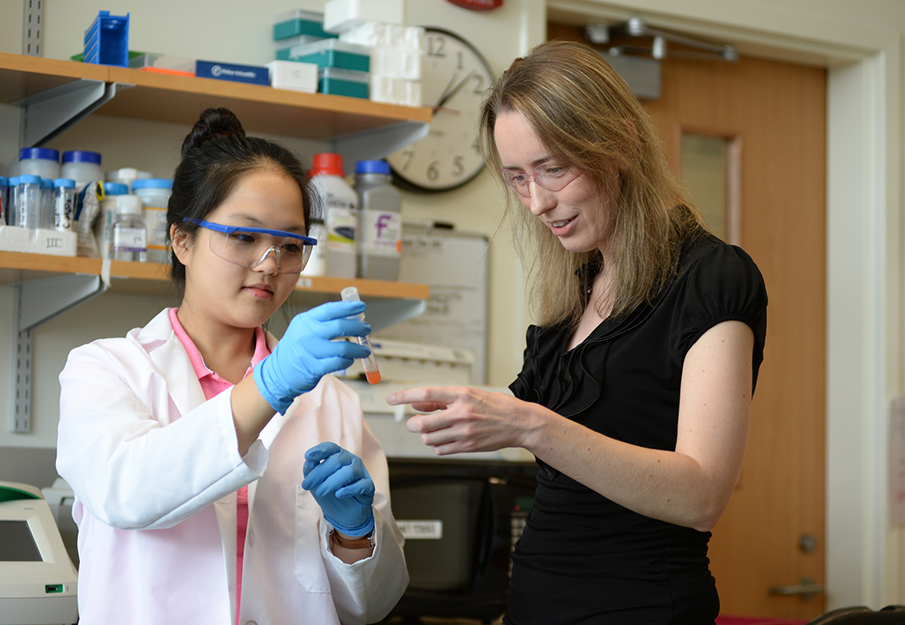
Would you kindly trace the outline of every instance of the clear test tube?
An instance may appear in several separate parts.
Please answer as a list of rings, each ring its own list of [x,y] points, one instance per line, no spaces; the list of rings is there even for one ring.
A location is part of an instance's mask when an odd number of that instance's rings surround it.
[[[371,352],[368,357],[361,360],[365,373],[365,377],[370,384],[376,384],[380,382],[381,378],[372,347],[368,336],[356,337],[360,345],[367,347]],[[360,297],[357,288],[353,286],[345,287],[341,292],[341,297],[343,301],[360,301]],[[357,316],[363,321],[365,320],[365,315],[362,313]]]

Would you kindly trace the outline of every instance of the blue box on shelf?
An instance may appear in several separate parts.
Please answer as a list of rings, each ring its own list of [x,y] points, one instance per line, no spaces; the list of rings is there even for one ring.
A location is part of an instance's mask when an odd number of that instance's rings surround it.
[[[369,73],[365,72],[326,67],[319,69],[319,92],[323,93],[368,99],[369,95]]]
[[[266,66],[255,66],[197,60],[195,64],[195,76],[200,77],[270,86],[269,71]]]
[[[99,11],[98,15],[84,34],[84,44],[83,61],[89,63],[127,67],[129,62],[128,40],[129,20],[129,14],[122,16],[110,15],[109,11]]]

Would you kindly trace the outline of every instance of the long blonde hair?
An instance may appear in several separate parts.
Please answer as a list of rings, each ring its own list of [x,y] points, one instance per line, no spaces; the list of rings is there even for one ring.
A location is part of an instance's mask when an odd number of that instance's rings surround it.
[[[483,156],[505,187],[500,170],[502,165],[493,135],[498,115],[512,111],[525,117],[550,153],[579,170],[591,180],[602,197],[611,198],[612,228],[608,242],[609,262],[605,269],[613,279],[612,316],[621,315],[653,300],[675,272],[682,243],[703,224],[669,166],[650,119],[626,83],[598,53],[585,44],[555,40],[538,46],[526,56],[515,60],[495,84],[482,105],[478,140]],[[577,254],[566,250],[549,228],[520,205],[513,191],[508,193],[504,219],[511,223],[515,246],[528,276],[528,292],[540,326],[577,325],[587,300],[576,275],[579,269],[600,255],[597,250]],[[620,170],[614,183],[613,168]]]

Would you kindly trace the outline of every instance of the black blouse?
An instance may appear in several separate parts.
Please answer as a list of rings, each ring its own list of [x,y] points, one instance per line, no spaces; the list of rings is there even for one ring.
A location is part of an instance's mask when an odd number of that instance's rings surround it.
[[[652,305],[646,305],[629,314],[605,320],[579,345],[567,352],[571,329],[529,327],[522,373],[510,387],[516,397],[539,404],[607,436],[639,446],[665,450],[675,450],[682,366],[687,352],[702,334],[721,321],[740,320],[752,328],[755,338],[752,357],[754,384],[763,358],[767,297],[762,275],[750,257],[740,249],[703,233],[684,245],[676,278]],[[713,623],[720,607],[706,552],[710,534],[645,517],[624,508],[539,461],[540,468],[535,498],[525,529],[513,554],[510,606],[504,622],[513,625],[644,624]],[[585,273],[588,285],[594,277],[594,270]]]

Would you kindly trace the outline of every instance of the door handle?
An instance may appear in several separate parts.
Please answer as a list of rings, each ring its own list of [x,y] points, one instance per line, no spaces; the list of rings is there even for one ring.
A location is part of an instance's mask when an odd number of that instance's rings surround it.
[[[786,596],[799,596],[804,602],[815,596],[824,592],[824,588],[823,584],[816,583],[812,578],[807,577],[803,577],[797,584],[785,586],[777,586],[771,587],[769,591],[771,595]]]

